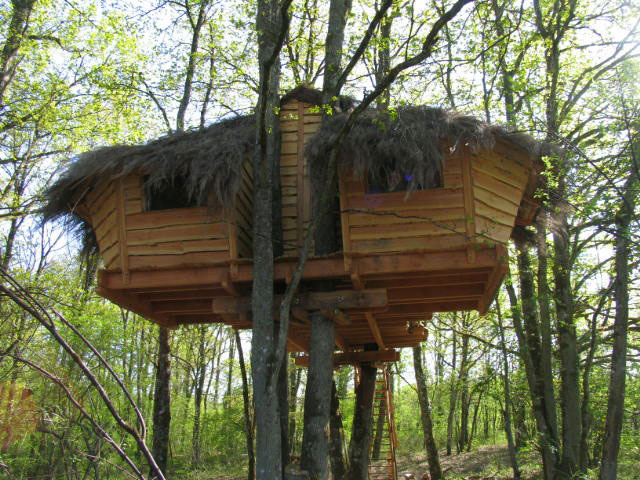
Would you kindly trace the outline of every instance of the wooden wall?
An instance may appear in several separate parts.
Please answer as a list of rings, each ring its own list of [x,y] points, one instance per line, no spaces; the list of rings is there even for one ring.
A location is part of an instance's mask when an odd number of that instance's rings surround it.
[[[349,255],[411,251],[427,251],[459,249],[475,244],[505,243],[509,240],[528,175],[526,167],[498,152],[485,151],[474,154],[465,149],[446,155],[443,176],[443,188],[413,191],[408,197],[406,192],[375,194],[366,194],[364,182],[343,173],[340,179],[344,250]]]
[[[311,104],[300,102],[294,99],[282,106],[280,113],[282,137],[280,168],[282,191],[282,205],[284,252],[285,256],[297,256],[297,249],[302,246],[305,232],[311,219],[311,185],[309,169],[304,154],[304,145],[320,127],[321,116]]]
[[[227,212],[222,209],[207,206],[146,212],[142,175],[131,175],[121,179],[102,182],[88,194],[84,203],[97,237],[105,268],[111,270],[142,270],[207,265],[223,263],[235,258],[251,256],[251,219],[252,175],[250,166],[246,164],[238,200],[234,208]]]
[[[104,181],[100,183],[88,193],[84,202],[84,207],[89,214],[91,223],[95,234],[105,267],[111,269],[117,269],[121,267],[120,249],[117,216],[117,208],[119,201],[119,192],[114,182]]]
[[[483,151],[470,154],[476,229],[479,240],[491,240],[504,244],[509,240],[530,174],[531,166],[531,161],[528,156],[499,142],[492,151]]]

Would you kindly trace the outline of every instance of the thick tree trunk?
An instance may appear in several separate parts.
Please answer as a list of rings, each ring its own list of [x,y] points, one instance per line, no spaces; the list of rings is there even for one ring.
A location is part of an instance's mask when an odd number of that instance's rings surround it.
[[[538,441],[543,464],[543,472],[545,480],[551,480],[554,478],[556,465],[556,457],[554,451],[551,447],[552,443],[550,435],[545,418],[545,411],[543,403],[542,396],[537,394],[537,382],[538,374],[535,369],[535,365],[531,356],[531,350],[522,324],[521,309],[514,288],[509,278],[506,284],[506,288],[510,303],[514,326],[518,340],[520,356],[524,365],[534,417],[536,422],[536,427],[538,434]]]
[[[349,469],[346,476],[347,480],[368,480],[369,452],[372,430],[372,419],[373,401],[377,372],[377,368],[362,364],[361,368],[360,383],[356,389],[356,399],[351,438],[349,446]]]
[[[167,464],[169,444],[169,435],[171,415],[170,406],[170,379],[171,375],[170,358],[169,330],[165,327],[159,326],[157,363],[153,412],[153,439],[152,454],[160,470],[165,474]]]
[[[413,347],[413,356],[414,368],[418,393],[418,398],[421,414],[421,419],[423,430],[424,444],[427,454],[429,466],[429,472],[433,480],[443,479],[442,471],[439,460],[439,456],[433,435],[433,427],[426,380],[422,363],[422,356],[421,345],[419,344]]]
[[[562,449],[560,466],[557,472],[557,478],[561,479],[570,478],[579,471],[580,454],[579,450],[581,434],[580,397],[580,374],[575,321],[573,315],[573,295],[571,283],[571,272],[570,245],[567,206],[562,206],[559,210],[555,219],[553,236],[555,259],[554,267],[555,297],[561,380],[562,440]],[[567,191],[562,186],[559,191]]]
[[[328,475],[329,445],[329,425],[332,385],[334,334],[334,328],[332,320],[318,311],[310,313],[311,333],[310,364],[308,370],[307,384],[305,394],[303,438],[301,457],[301,469],[308,471],[312,480],[325,480]]]
[[[342,480],[348,469],[348,459],[346,449],[342,419],[339,409],[339,401],[337,389],[335,381],[333,381],[332,385],[330,415],[330,454],[332,478],[335,480]]]
[[[247,480],[254,480],[255,474],[254,436],[253,427],[251,419],[251,406],[249,392],[249,387],[243,350],[240,336],[237,330],[234,330],[236,345],[238,352],[239,365],[241,370],[244,416],[244,425],[248,459],[248,471]]]
[[[637,185],[637,171],[638,163],[632,166],[631,175],[625,186],[624,196],[621,200],[621,205],[615,217],[615,264],[616,276],[614,286],[615,292],[616,308],[614,324],[614,337],[611,358],[611,368],[607,412],[600,469],[600,480],[615,480],[617,476],[617,461],[619,450],[624,410],[625,394],[627,338],[629,314],[629,284],[630,232],[630,225],[634,211],[636,193],[631,190]]]
[[[279,2],[275,0],[260,0],[257,4],[258,58],[260,78],[258,105],[256,109],[256,151],[254,160],[253,243],[253,260],[254,264],[252,296],[252,313],[253,329],[251,355],[256,426],[256,479],[261,480],[274,480],[282,477],[280,422],[277,389],[277,372],[280,366],[280,361],[276,347],[278,340],[274,334],[273,267],[274,256],[272,238],[272,182],[274,166],[277,162],[275,155],[280,139],[276,112],[279,106],[278,94],[280,70],[279,55],[279,44],[281,24]]]

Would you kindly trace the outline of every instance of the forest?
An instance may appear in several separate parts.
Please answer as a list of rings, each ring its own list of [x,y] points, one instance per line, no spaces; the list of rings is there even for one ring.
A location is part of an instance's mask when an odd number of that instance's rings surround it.
[[[384,430],[369,417],[363,423],[355,401],[361,371],[348,364],[334,369],[330,424],[317,427],[330,441],[328,453],[318,460],[304,443],[307,370],[285,346],[292,299],[315,235],[316,254],[322,254],[322,232],[331,227],[321,213],[313,219],[300,254],[300,266],[287,281],[286,291],[274,293],[274,260],[286,242],[273,233],[273,143],[276,139],[280,97],[301,85],[322,91],[320,112],[325,120],[340,111],[342,99],[349,99],[344,128],[333,138],[324,176],[330,188],[338,149],[358,115],[372,108],[391,120],[406,106],[424,105],[449,110],[532,137],[544,144],[544,187],[536,192],[537,221],[509,240],[507,274],[484,316],[475,311],[439,312],[425,322],[427,341],[401,350],[399,361],[387,364],[397,435],[397,473],[408,479],[635,479],[640,475],[640,337],[638,200],[640,187],[640,3],[624,0],[238,0],[62,0],[1,0],[0,9],[0,479],[326,479],[365,480],[368,472],[356,471],[357,449],[348,445],[367,423],[374,457],[379,454]],[[167,136],[202,131],[213,123],[255,113],[252,325],[242,329],[207,323],[166,328],[107,300],[95,291],[103,259],[84,241],[85,232],[61,218],[45,218],[49,190],[81,153],[116,145],[137,145]]]

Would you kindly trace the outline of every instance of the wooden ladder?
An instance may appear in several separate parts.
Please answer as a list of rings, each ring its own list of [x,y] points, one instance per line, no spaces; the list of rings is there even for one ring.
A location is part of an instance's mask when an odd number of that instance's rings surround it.
[[[396,452],[398,444],[393,404],[392,392],[390,386],[390,374],[386,365],[379,369],[376,381],[376,386],[374,394],[372,430],[371,445],[370,444],[369,480],[397,480]],[[379,430],[381,434],[376,443],[376,437]]]

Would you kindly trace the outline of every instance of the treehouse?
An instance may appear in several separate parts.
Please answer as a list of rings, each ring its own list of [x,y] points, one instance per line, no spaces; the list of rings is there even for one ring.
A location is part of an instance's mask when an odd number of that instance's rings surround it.
[[[531,225],[539,207],[534,195],[542,168],[536,143],[529,137],[513,134],[465,116],[431,108],[407,107],[384,119],[373,109],[361,115],[338,152],[338,204],[332,213],[336,224],[338,252],[310,257],[303,272],[303,280],[293,304],[288,349],[309,352],[309,311],[322,310],[335,321],[337,362],[350,363],[369,355],[378,360],[397,360],[395,348],[414,345],[427,337],[422,323],[436,312],[463,310],[486,311],[507,270],[507,244],[515,225]],[[82,154],[48,192],[47,218],[66,217],[82,230],[85,244],[100,254],[104,263],[98,273],[98,294],[171,329],[186,324],[223,322],[236,328],[251,328],[253,174],[251,162],[255,139],[253,115],[226,120],[201,130],[171,135],[144,145],[107,147]],[[312,173],[325,163],[333,139],[344,123],[351,105],[341,98],[335,115],[322,125],[318,92],[300,87],[283,97],[280,110],[281,128],[280,171],[282,251],[275,264],[275,291],[281,295],[292,277],[312,214]],[[335,291],[314,292],[312,280],[332,279]],[[378,353],[354,352],[370,345],[377,346]]]

